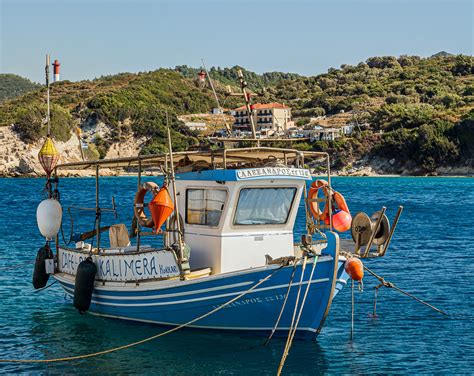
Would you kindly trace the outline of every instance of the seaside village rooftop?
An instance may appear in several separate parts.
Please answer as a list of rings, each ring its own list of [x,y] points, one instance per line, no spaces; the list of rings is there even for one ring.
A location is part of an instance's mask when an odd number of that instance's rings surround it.
[[[251,117],[255,125],[257,138],[275,138],[304,139],[311,142],[320,141],[333,141],[341,137],[350,137],[356,128],[366,128],[368,124],[358,124],[352,111],[344,112],[332,115],[304,118],[295,121],[292,117],[291,108],[281,103],[273,102],[271,103],[256,103],[250,106],[251,113],[250,118],[246,106],[242,106],[234,109],[226,109],[214,108],[207,113],[183,115],[178,118],[191,130],[210,136],[218,137],[231,136],[235,138],[247,138],[252,136],[251,127]],[[226,124],[232,129],[232,135],[227,135]]]

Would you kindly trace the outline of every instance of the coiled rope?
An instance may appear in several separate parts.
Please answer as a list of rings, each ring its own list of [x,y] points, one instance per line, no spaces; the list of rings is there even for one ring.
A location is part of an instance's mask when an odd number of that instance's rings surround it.
[[[196,318],[165,331],[144,339],[125,345],[93,353],[67,357],[48,359],[0,359],[0,363],[52,363],[72,361],[90,358],[99,356],[126,349],[148,342],[179,330],[205,318],[219,311],[249,293],[268,280],[285,266],[282,264],[270,274],[255,284],[249,289],[216,308]]]

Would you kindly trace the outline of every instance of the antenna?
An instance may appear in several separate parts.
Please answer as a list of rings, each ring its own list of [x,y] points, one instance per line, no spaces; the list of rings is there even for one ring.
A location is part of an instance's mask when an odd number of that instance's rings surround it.
[[[229,135],[231,135],[231,129],[227,122],[223,109],[221,106],[213,84],[213,82],[208,71],[203,58],[201,58],[202,65],[204,70],[206,73],[212,90],[218,107],[222,114],[224,123],[226,128]]]
[[[50,129],[50,90],[49,73],[50,59],[50,55],[46,54],[45,76],[46,80],[47,94],[47,116],[46,120],[47,124],[47,137],[50,137],[51,134]]]

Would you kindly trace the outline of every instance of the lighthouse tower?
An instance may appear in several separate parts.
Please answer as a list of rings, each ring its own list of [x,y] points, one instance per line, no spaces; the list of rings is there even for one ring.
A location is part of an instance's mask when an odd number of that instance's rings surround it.
[[[58,60],[54,60],[53,66],[54,74],[54,82],[58,82],[60,79],[60,64]]]

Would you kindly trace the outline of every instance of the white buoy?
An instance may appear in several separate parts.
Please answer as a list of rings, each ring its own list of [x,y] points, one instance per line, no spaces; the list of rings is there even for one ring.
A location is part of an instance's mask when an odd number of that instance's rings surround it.
[[[42,235],[48,240],[52,240],[54,236],[56,236],[60,228],[62,219],[62,208],[60,204],[57,200],[53,199],[45,199],[38,205],[37,212],[37,221],[38,227]]]

